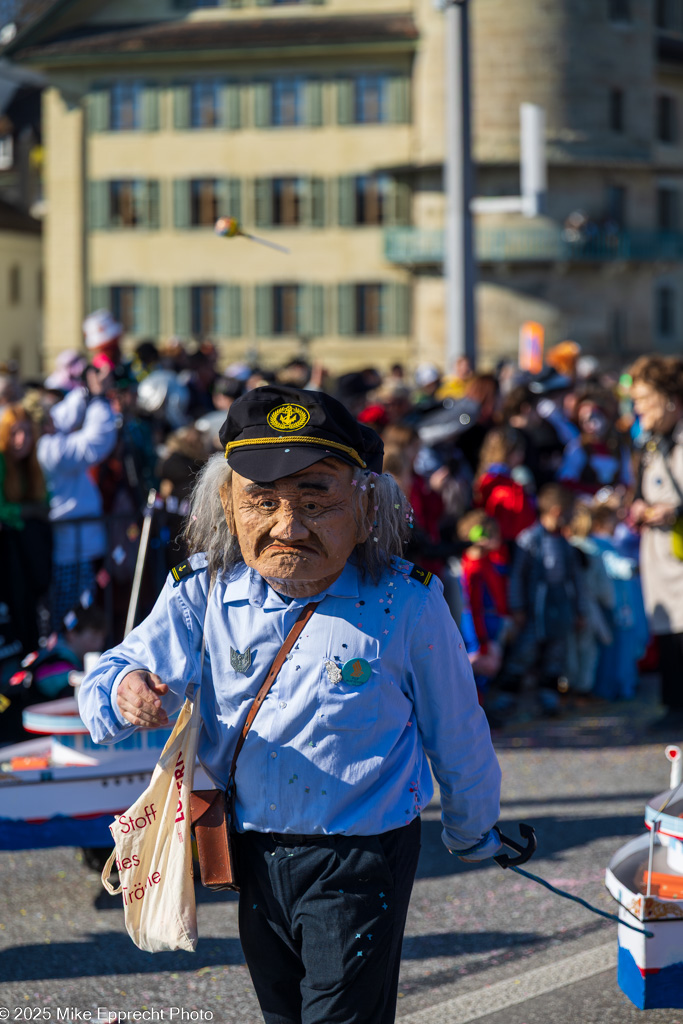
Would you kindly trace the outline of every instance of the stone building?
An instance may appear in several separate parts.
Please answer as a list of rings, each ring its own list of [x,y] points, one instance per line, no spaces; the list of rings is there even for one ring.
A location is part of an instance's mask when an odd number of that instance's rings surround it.
[[[254,352],[264,363],[279,364],[302,348],[334,371],[369,363],[444,361],[443,215],[444,101],[444,15],[428,0],[55,0],[25,0],[15,27],[3,32],[6,56],[49,77],[43,105],[47,357],[78,341],[83,313],[105,304],[126,324],[130,338],[212,336],[226,362]],[[479,346],[483,364],[515,350],[520,323],[540,319],[551,343],[569,335],[594,352],[620,359],[652,347],[676,349],[683,334],[683,241],[679,187],[683,153],[683,13],[680,0],[471,0],[475,151],[478,195],[519,193],[519,104],[526,101],[545,106],[548,124],[549,193],[545,216],[534,221],[511,215],[477,216]],[[236,215],[246,230],[285,245],[288,257],[243,239],[221,240],[211,231],[217,215]]]

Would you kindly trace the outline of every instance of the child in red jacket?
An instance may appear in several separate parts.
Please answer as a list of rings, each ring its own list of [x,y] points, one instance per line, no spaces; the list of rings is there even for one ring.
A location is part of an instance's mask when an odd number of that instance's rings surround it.
[[[536,509],[533,501],[522,485],[513,479],[512,470],[523,463],[524,455],[523,443],[518,433],[508,426],[489,430],[482,446],[479,469],[474,490],[475,504],[498,523],[503,544],[514,542],[519,533],[536,522]]]
[[[502,658],[502,642],[508,616],[505,569],[505,555],[501,548],[500,531],[497,522],[480,509],[468,513],[458,522],[458,539],[469,544],[461,558],[462,584],[465,609],[462,630],[467,642],[467,648],[478,685],[486,679],[496,675],[500,669]]]

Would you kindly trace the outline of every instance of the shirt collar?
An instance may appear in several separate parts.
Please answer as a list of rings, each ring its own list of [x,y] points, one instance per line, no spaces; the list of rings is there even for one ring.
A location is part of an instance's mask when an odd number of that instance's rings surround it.
[[[233,569],[227,579],[223,602],[229,604],[247,600],[252,606],[269,608],[281,607],[282,601],[258,573],[241,563]],[[343,598],[355,598],[359,597],[358,580],[358,568],[353,562],[347,561],[342,573],[326,590],[311,599],[317,602],[328,595]],[[308,603],[308,600],[299,599],[296,603]]]

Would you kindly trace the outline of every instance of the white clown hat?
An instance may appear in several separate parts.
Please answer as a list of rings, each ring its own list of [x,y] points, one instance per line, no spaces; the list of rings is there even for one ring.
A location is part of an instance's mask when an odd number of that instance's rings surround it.
[[[115,320],[110,311],[106,309],[99,309],[89,315],[83,322],[83,329],[85,337],[85,346],[89,349],[95,349],[119,338],[124,330],[123,326]]]

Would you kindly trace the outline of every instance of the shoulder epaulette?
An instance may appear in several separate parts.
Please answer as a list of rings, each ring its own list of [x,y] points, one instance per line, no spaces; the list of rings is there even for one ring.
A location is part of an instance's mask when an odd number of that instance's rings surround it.
[[[429,586],[432,578],[433,578],[433,573],[422,568],[416,565],[414,565],[412,570],[409,575],[412,578],[417,580],[425,586]]]
[[[200,566],[194,569],[189,560],[187,560],[171,569],[171,574],[175,581],[174,586],[194,575],[195,573],[207,568],[206,566]]]

